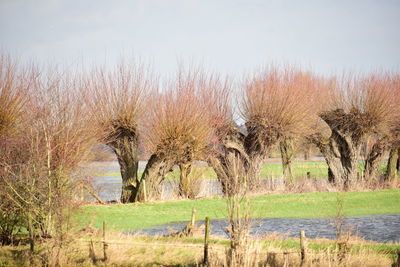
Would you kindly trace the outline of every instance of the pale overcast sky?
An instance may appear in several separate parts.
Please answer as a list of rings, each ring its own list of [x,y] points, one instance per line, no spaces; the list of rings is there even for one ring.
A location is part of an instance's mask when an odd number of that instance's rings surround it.
[[[272,1],[250,0],[246,1],[234,0],[114,0],[34,0],[30,1],[14,0],[0,0],[0,50],[25,59],[33,59],[61,64],[112,64],[122,57],[137,57],[151,62],[157,70],[163,73],[175,71],[178,61],[201,62],[220,72],[236,74],[248,70],[253,70],[258,66],[272,62],[279,63],[292,63],[309,67],[318,72],[327,73],[348,69],[359,71],[367,71],[375,69],[400,70],[400,1],[390,0],[298,0]]]

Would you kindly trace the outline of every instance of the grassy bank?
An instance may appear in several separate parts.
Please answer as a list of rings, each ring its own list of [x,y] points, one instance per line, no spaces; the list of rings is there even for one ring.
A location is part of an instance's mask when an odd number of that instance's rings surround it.
[[[63,247],[60,260],[61,266],[85,266],[89,267],[100,266],[199,266],[203,259],[203,246],[204,240],[200,238],[162,238],[135,236],[122,236],[117,233],[110,233],[108,237],[107,262],[102,262],[103,256],[102,235],[81,236]],[[342,262],[338,262],[338,252],[334,241],[324,240],[308,240],[306,266],[391,266],[396,260],[396,253],[400,246],[396,244],[370,244],[363,242],[350,242],[346,257]],[[300,266],[300,246],[297,238],[282,240],[277,239],[269,240],[259,240],[252,246],[256,249],[250,252],[257,253],[256,257],[262,266]],[[54,251],[49,250],[51,243],[42,243],[32,265],[27,245],[16,247],[0,247],[0,266],[39,266],[45,258],[50,263],[54,263],[57,255]],[[209,243],[210,259],[210,266],[221,266],[226,258],[226,250],[229,246],[229,240],[223,239],[211,239]],[[88,255],[89,240],[93,240],[93,256]],[[92,259],[96,259],[96,263],[93,263]]]
[[[174,222],[188,221],[191,215],[191,211],[193,207],[197,209],[197,218],[202,219],[207,216],[213,219],[220,219],[226,217],[226,200],[222,198],[191,200],[157,203],[142,203],[122,205],[117,204],[113,205],[93,205],[83,206],[75,216],[75,220],[82,226],[86,225],[92,220],[94,227],[100,228],[103,221],[106,220],[113,229],[118,231],[151,228],[152,226]],[[256,218],[282,218],[286,217],[299,218],[328,217],[335,216],[337,204],[337,193],[319,193],[289,194],[267,195],[250,198],[253,208],[253,212],[252,216]],[[340,193],[340,196],[343,200],[343,216],[349,216],[375,214],[381,214],[400,213],[400,189],[387,190],[364,192],[352,192]]]

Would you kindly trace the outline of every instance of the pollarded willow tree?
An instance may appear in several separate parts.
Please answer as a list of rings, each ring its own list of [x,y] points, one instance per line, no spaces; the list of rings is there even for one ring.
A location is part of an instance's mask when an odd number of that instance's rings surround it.
[[[357,178],[358,163],[360,150],[366,137],[372,134],[379,134],[386,131],[392,120],[393,102],[391,89],[384,80],[384,76],[376,75],[372,75],[364,77],[359,77],[347,74],[339,78],[332,79],[323,84],[319,85],[321,92],[319,99],[320,102],[326,101],[318,113],[318,115],[323,124],[329,128],[329,134],[324,136],[321,132],[312,135],[310,138],[317,146],[325,158],[329,168],[329,181],[333,182],[347,189]]]
[[[244,116],[248,133],[245,144],[247,150],[252,162],[252,175],[253,179],[259,179],[261,167],[265,158],[266,154],[276,142],[280,141],[284,170],[285,179],[287,183],[293,183],[293,178],[291,172],[291,163],[293,156],[293,145],[294,139],[306,130],[312,115],[313,108],[308,102],[313,91],[312,83],[313,77],[308,73],[303,72],[290,67],[287,67],[281,70],[273,68],[267,72],[256,77],[251,81],[247,87],[244,108]]]
[[[282,86],[289,88],[286,90],[291,90],[292,96],[297,98],[296,111],[298,112],[298,116],[303,116],[295,118],[298,123],[293,123],[294,127],[285,131],[279,142],[279,147],[281,154],[284,181],[288,185],[292,185],[294,182],[294,178],[292,170],[292,164],[295,154],[295,146],[300,140],[310,132],[310,127],[312,127],[312,122],[315,115],[316,106],[309,103],[310,96],[315,93],[316,88],[315,86],[318,81],[318,78],[308,72],[303,72],[299,71],[291,77],[283,82]]]
[[[139,126],[145,109],[147,97],[157,88],[157,80],[148,68],[140,64],[134,64],[130,65],[120,64],[112,71],[107,71],[99,69],[92,72],[89,78],[87,78],[84,90],[87,102],[91,108],[93,118],[100,131],[99,139],[103,143],[109,146],[114,152],[117,157],[120,167],[122,182],[121,203],[134,202],[139,186],[140,180],[138,176],[138,167],[139,131]]]
[[[125,203],[159,198],[161,193],[162,185],[166,174],[171,171],[174,165],[178,165],[181,169],[181,179],[185,179],[190,169],[191,162],[201,155],[209,142],[210,131],[205,113],[200,104],[200,91],[203,86],[205,77],[199,71],[191,72],[179,71],[176,77],[167,84],[166,88],[162,91],[158,89],[158,82],[149,70],[137,65],[121,65],[115,72],[96,71],[88,81],[86,85],[89,90],[88,99],[91,103],[94,118],[102,131],[101,140],[113,149],[119,161],[122,179],[122,187],[121,202]],[[143,145],[150,157],[141,176],[138,175],[138,155],[139,145]]]
[[[377,169],[386,151],[390,150],[386,173],[385,177],[387,181],[396,178],[396,174],[399,167],[398,160],[398,151],[400,147],[400,111],[398,105],[393,105],[391,112],[392,120],[388,125],[388,129],[379,133],[380,134],[374,136],[375,141],[369,152],[365,161],[364,177],[366,181],[378,181],[378,176]],[[384,86],[390,88],[392,100],[396,103],[398,103],[400,99],[400,75],[387,75],[387,76],[375,81],[382,84],[379,86]]]
[[[245,85],[245,95],[242,107],[242,117],[245,122],[246,132],[241,131],[232,119],[229,101],[225,90],[220,91],[222,96],[215,101],[219,103],[217,107],[228,112],[226,116],[220,116],[220,120],[214,126],[218,138],[217,151],[209,161],[222,181],[229,181],[230,176],[228,163],[230,157],[240,158],[249,178],[249,189],[256,189],[260,182],[260,170],[271,148],[281,139],[296,136],[305,128],[312,114],[307,103],[312,91],[309,86],[307,74],[290,67],[282,68],[271,67],[248,80]],[[224,188],[228,188],[222,183],[224,194],[230,194]]]
[[[153,95],[149,106],[148,118],[145,124],[145,145],[148,151],[152,153],[149,162],[153,165],[147,165],[142,178],[142,186],[145,181],[147,196],[153,198],[160,194],[160,186],[164,179],[166,172],[170,171],[174,165],[178,165],[180,170],[179,192],[181,196],[188,197],[187,189],[190,187],[188,179],[192,168],[193,161],[203,158],[210,140],[212,130],[209,126],[209,119],[202,103],[202,95],[204,88],[208,86],[209,80],[209,75],[199,70],[192,70],[186,71],[180,70],[175,78],[171,81],[167,83],[165,90]]]

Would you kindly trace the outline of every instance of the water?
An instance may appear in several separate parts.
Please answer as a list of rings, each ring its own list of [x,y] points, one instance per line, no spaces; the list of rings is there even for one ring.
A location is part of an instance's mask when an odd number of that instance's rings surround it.
[[[87,177],[89,177],[90,183],[98,195],[105,201],[114,201],[120,199],[122,182],[120,174],[120,168],[117,161],[110,162],[91,162],[82,168],[83,172],[85,172]],[[197,197],[207,197],[215,195],[220,195],[222,192],[220,183],[215,180],[202,180],[197,182],[196,187]],[[164,181],[161,196],[161,200],[169,200],[177,198],[178,186],[177,181]],[[268,178],[262,180],[263,189],[269,191],[284,189],[284,181],[280,178]],[[314,184],[322,184],[316,186],[324,186],[323,183],[326,183],[326,179],[313,179]],[[139,172],[142,172],[145,168],[147,161],[139,161]],[[269,159],[268,164],[281,164],[278,158]],[[206,162],[196,161],[195,164],[202,167],[207,166]],[[322,161],[323,158],[316,157],[309,159],[313,161]],[[95,201],[92,197],[88,195],[88,200]]]
[[[252,230],[251,234],[258,237],[272,233],[276,233],[284,235],[288,237],[299,237],[299,230],[304,230],[307,238],[321,238],[336,239],[335,227],[333,225],[333,218],[263,218],[252,220]],[[361,216],[345,218],[345,225],[351,227],[352,233],[366,240],[383,243],[395,242],[400,243],[400,214],[386,214],[388,215]],[[172,231],[180,231],[188,222],[174,223],[157,226],[152,229],[148,229],[137,231],[126,232],[126,234],[139,233],[153,236],[160,235],[164,235]],[[224,237],[228,237],[226,230],[227,224],[226,220],[211,220],[211,231],[212,235]],[[198,226],[205,222],[197,222]]]
[[[86,166],[87,171],[92,178],[91,184],[99,196],[106,201],[110,201],[119,200],[121,193],[121,186],[122,184],[118,162],[114,161],[115,162],[93,162]],[[195,190],[197,191],[197,197],[208,197],[216,195],[221,195],[222,192],[221,185],[218,180],[209,180],[205,179],[197,181],[196,182]],[[177,198],[178,186],[178,181],[164,181],[161,196],[161,200],[171,200]],[[267,178],[262,180],[262,190],[271,191],[282,189],[284,189],[284,180],[281,178]],[[324,188],[327,181],[326,179],[312,179],[311,181],[318,187]],[[144,170],[147,161],[139,161],[139,172]],[[204,166],[207,164],[203,162],[197,162],[198,165]],[[317,157],[312,160],[319,160]],[[88,197],[92,200],[93,200],[89,195]],[[278,161],[276,164],[280,164]],[[100,176],[99,174],[105,174]]]
[[[311,219],[287,218],[266,218],[262,219],[257,219],[253,221],[252,235],[260,236],[275,232],[281,234],[287,234],[288,237],[298,237],[299,230],[305,230],[307,237],[314,238],[324,238],[335,239],[335,229],[332,223],[332,218],[315,218]],[[346,223],[352,227],[353,233],[364,239],[379,242],[400,242],[400,214],[395,214],[391,215],[361,216],[344,219]],[[121,192],[121,178],[118,174],[120,171],[118,162],[93,162],[87,167],[92,169],[92,173],[101,174],[117,174],[110,176],[94,176],[92,184],[96,189],[101,198],[108,201],[119,199]],[[200,180],[198,187],[201,192],[199,196],[204,196],[217,195],[221,193],[221,186],[219,182],[215,180]],[[169,228],[175,231],[181,230],[188,222],[177,223],[162,225],[153,229],[141,230],[141,232],[150,235],[160,235],[167,234]],[[163,185],[162,199],[173,199],[178,186],[178,181],[165,181]],[[212,223],[212,234],[227,237],[225,229],[227,226],[226,220],[214,220]],[[283,185],[283,180],[275,178],[273,179],[263,179],[264,186],[273,189]],[[146,163],[144,160],[139,163],[139,171],[143,171]],[[326,179],[315,179],[314,183],[321,183],[326,182]]]

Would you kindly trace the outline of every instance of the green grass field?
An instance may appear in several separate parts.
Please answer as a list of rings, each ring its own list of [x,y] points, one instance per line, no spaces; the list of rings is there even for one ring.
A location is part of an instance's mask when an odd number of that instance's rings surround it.
[[[197,209],[197,219],[204,219],[207,215],[212,219],[226,218],[226,199],[220,198],[206,199],[153,203],[139,203],[120,205],[121,204],[109,205],[93,205],[83,206],[75,216],[75,220],[82,226],[86,225],[93,219],[93,226],[100,228],[105,219],[114,230],[133,230],[149,228],[153,226],[167,223],[187,221],[190,219],[192,207]],[[327,193],[282,194],[258,196],[251,198],[251,202],[254,218],[282,218],[286,217],[299,218],[326,217],[335,216],[337,204],[338,193]],[[363,192],[353,192],[339,193],[339,198],[342,198],[344,203],[343,212],[343,216],[349,216],[373,214],[387,214],[400,213],[400,189],[387,190]]]

